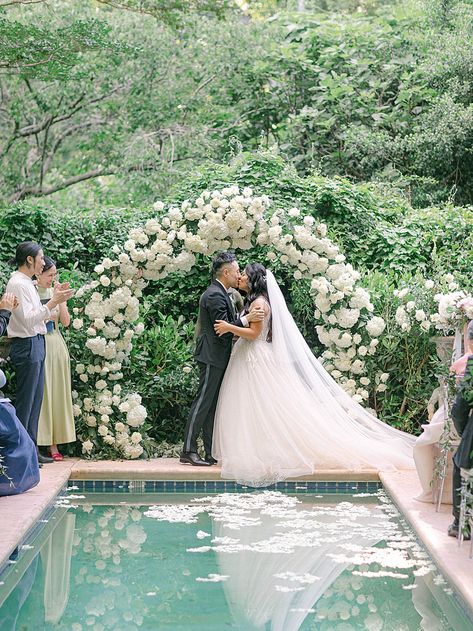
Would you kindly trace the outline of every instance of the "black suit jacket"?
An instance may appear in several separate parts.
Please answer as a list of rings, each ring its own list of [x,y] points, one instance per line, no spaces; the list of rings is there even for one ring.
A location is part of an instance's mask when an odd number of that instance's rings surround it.
[[[201,363],[208,364],[225,369],[228,363],[231,353],[233,336],[230,332],[219,337],[214,330],[214,324],[216,320],[223,320],[242,327],[241,319],[235,317],[232,303],[223,285],[215,279],[202,295],[199,304],[200,333],[196,342],[195,359]]]
[[[472,455],[473,449],[473,355],[471,355],[468,360],[465,373],[465,376],[460,385],[451,410],[452,417],[456,430],[461,437],[461,441],[454,458],[455,464],[459,467],[469,469],[473,467],[473,459]]]

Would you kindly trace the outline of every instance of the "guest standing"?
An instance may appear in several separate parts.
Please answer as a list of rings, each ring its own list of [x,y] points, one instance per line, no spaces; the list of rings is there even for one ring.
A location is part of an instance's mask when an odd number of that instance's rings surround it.
[[[45,344],[46,348],[44,390],[43,398],[39,420],[37,442],[39,446],[47,446],[51,456],[56,461],[63,460],[63,456],[59,451],[57,445],[76,441],[71,389],[70,356],[65,342],[59,330],[59,323],[65,327],[70,325],[70,316],[66,303],[63,303],[51,310],[51,319],[46,322],[47,333],[45,337]],[[49,256],[44,256],[44,265],[42,273],[37,277],[37,288],[42,304],[47,303],[53,295],[52,286],[56,278],[57,270],[55,262]]]
[[[38,422],[43,397],[45,346],[44,336],[46,332],[45,320],[50,319],[52,309],[69,299],[73,294],[68,283],[55,285],[52,298],[43,306],[33,282],[33,276],[41,274],[44,264],[44,256],[41,246],[34,242],[28,241],[19,244],[16,249],[16,255],[12,262],[18,267],[12,275],[7,285],[6,291],[13,294],[18,300],[18,306],[11,314],[7,330],[8,336],[12,339],[10,355],[16,374],[16,392],[15,405],[17,415],[36,446]],[[38,454],[39,463],[52,462],[51,459]]]
[[[473,469],[473,463],[473,355],[469,356],[466,366],[465,376],[458,389],[451,411],[452,418],[456,429],[461,438],[458,448],[453,458],[453,512],[454,520],[448,529],[448,536],[458,537],[461,496],[461,469]],[[467,338],[469,343],[473,342],[473,322],[470,322],[467,332]],[[464,535],[465,540],[471,538],[469,527]]]

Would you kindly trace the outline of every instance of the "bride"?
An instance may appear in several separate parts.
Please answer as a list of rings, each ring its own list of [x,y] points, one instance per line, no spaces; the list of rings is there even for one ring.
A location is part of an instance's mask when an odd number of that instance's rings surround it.
[[[352,399],[333,379],[314,356],[297,327],[288,309],[281,291],[272,273],[259,263],[247,264],[238,287],[247,294],[246,308],[251,310],[257,305],[263,305],[265,316],[262,322],[252,322],[249,328],[242,328],[220,320],[214,324],[218,336],[230,332],[240,338],[234,346],[221,388],[216,412],[212,454],[221,464],[222,477],[252,486],[265,486],[287,478],[307,475],[321,469],[381,470],[413,467],[412,450],[416,438],[380,421]]]

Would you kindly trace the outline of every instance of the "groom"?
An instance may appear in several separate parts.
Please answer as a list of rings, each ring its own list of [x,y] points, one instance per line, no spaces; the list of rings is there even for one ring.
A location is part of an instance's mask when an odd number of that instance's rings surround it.
[[[237,288],[240,276],[239,266],[233,253],[221,252],[213,261],[212,269],[214,280],[202,295],[199,304],[199,320],[201,328],[197,340],[194,357],[198,365],[200,373],[198,392],[192,404],[185,431],[183,450],[180,456],[180,463],[198,466],[209,466],[217,463],[211,454],[214,419],[220,387],[230,357],[232,346],[232,335],[228,333],[219,337],[214,330],[215,320],[224,320],[238,326],[248,326],[251,321],[261,321],[265,315],[262,308],[252,310],[251,314],[240,317],[236,314],[228,292],[233,288]],[[197,454],[197,437],[202,429],[205,454],[205,460]]]

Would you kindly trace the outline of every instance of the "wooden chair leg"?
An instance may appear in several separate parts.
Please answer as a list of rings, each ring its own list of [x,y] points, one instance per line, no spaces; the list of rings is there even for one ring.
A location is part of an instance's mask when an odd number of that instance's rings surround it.
[[[439,512],[440,510],[443,498],[444,488],[446,476],[448,460],[448,454],[444,454],[442,457],[442,462],[440,468],[440,472],[438,476],[438,481],[439,481],[437,489],[436,506],[436,512]]]
[[[461,488],[461,495],[460,510],[459,523],[458,546],[461,546],[463,539],[463,530],[465,526],[466,520],[466,513],[467,511],[466,506],[467,484],[467,480],[462,477]]]

